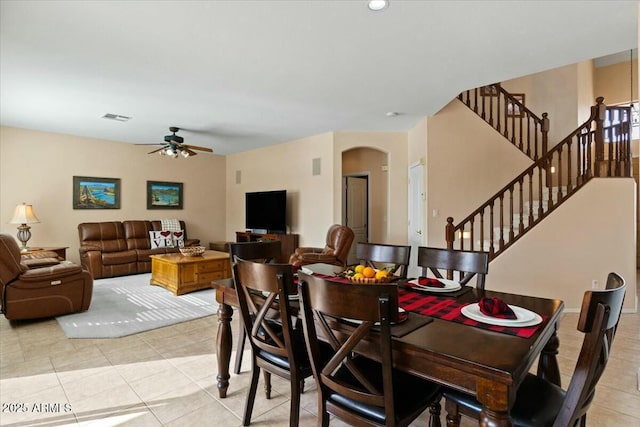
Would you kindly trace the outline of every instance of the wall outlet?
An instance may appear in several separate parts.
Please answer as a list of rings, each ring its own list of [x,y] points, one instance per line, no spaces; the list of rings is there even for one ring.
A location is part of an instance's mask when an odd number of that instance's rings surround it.
[[[592,289],[598,289],[599,284],[598,280],[592,280]]]

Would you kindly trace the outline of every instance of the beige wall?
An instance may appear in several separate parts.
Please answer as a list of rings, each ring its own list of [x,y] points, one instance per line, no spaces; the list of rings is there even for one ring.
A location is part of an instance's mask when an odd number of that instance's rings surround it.
[[[15,205],[24,202],[32,205],[41,223],[32,225],[30,246],[68,246],[67,258],[79,263],[77,225],[82,222],[117,220],[178,218],[186,220],[188,237],[199,238],[204,243],[223,238],[226,222],[224,205],[225,177],[225,157],[203,153],[187,159],[181,158],[175,159],[146,154],[150,147],[88,138],[5,127],[0,127],[0,231],[16,235],[16,225],[9,224]],[[102,210],[72,210],[72,176],[85,176],[119,178],[121,182],[121,208]],[[184,202],[182,210],[146,210],[146,180],[180,182],[184,183]]]
[[[388,172],[382,169],[388,164],[387,154],[381,151],[363,147],[348,150],[343,152],[343,156],[342,171],[343,175],[365,175],[368,177],[369,213],[369,242],[383,242],[388,233],[387,227],[388,197]]]
[[[631,93],[631,67],[629,61],[619,63],[596,68],[594,83],[595,93],[605,98],[605,103],[609,105],[623,104],[629,104]],[[633,100],[638,100],[638,60],[636,57],[633,64]]]
[[[245,193],[253,191],[280,190],[287,189],[288,220],[289,232],[300,234],[300,246],[324,246],[327,230],[336,220],[334,216],[334,178],[333,133],[327,133],[302,139],[227,156],[227,178],[226,197],[227,213],[226,240],[235,240],[235,232],[245,230]],[[312,175],[312,163],[315,158],[320,159],[320,175]],[[240,171],[241,183],[236,183],[236,171]]]
[[[455,224],[463,219],[532,163],[531,160],[514,147],[461,102],[455,99],[444,108],[435,116],[428,118],[428,139],[426,172],[428,176],[426,221],[428,225],[428,246],[446,247],[444,232],[447,216],[453,216]],[[434,210],[438,211],[438,216],[434,216]]]
[[[635,207],[634,180],[627,178],[594,179],[564,203],[552,214],[519,240],[510,248],[490,263],[486,288],[523,294],[562,299],[567,310],[579,311],[583,292],[591,288],[593,280],[598,280],[599,287],[603,288],[608,272],[615,271],[622,275],[628,283],[627,292],[624,306],[625,310],[634,310],[636,306]]]

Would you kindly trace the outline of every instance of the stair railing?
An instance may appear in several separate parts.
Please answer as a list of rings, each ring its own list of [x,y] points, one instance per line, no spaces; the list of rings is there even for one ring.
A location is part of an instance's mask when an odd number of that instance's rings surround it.
[[[547,152],[549,124],[548,113],[543,113],[541,118],[531,111],[518,99],[501,87],[498,82],[490,85],[465,91],[459,94],[458,99],[495,129],[521,151],[533,160],[537,160]]]
[[[604,98],[599,97],[591,108],[591,114],[589,119],[484,203],[456,225],[452,217],[448,217],[445,232],[447,248],[452,249],[488,251],[492,260],[532,228],[593,177],[631,177],[630,107],[607,107],[603,104]]]

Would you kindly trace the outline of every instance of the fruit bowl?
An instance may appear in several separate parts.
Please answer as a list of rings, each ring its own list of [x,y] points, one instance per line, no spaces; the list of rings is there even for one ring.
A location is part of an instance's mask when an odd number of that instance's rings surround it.
[[[376,269],[362,265],[349,267],[337,276],[343,277],[353,283],[364,284],[375,284],[392,282],[396,277],[387,270],[383,269]]]
[[[189,257],[200,256],[204,253],[206,248],[203,246],[193,246],[189,247],[183,247],[179,248],[182,255],[185,256]]]
[[[382,278],[378,278],[372,277],[373,278],[359,277],[347,277],[349,281],[354,282],[352,283],[367,284],[371,284],[390,283],[395,277],[396,276],[389,275],[387,276]]]

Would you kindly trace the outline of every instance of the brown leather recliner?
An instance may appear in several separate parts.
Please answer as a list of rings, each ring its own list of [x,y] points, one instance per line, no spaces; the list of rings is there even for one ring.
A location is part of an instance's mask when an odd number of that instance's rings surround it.
[[[301,266],[316,263],[322,263],[342,266],[346,265],[347,259],[354,237],[354,233],[349,227],[337,224],[334,224],[329,228],[326,239],[326,245],[324,248],[302,247],[297,248],[290,258],[289,263],[295,266]]]
[[[20,250],[14,238],[7,234],[0,234],[0,267],[1,303],[2,311],[7,319],[31,319],[57,316],[77,312],[85,311],[89,308],[92,296],[93,280],[90,274],[80,266],[67,261],[63,261],[56,264],[49,259],[38,262],[30,261],[30,266],[22,262]],[[43,263],[48,266],[40,267]]]

